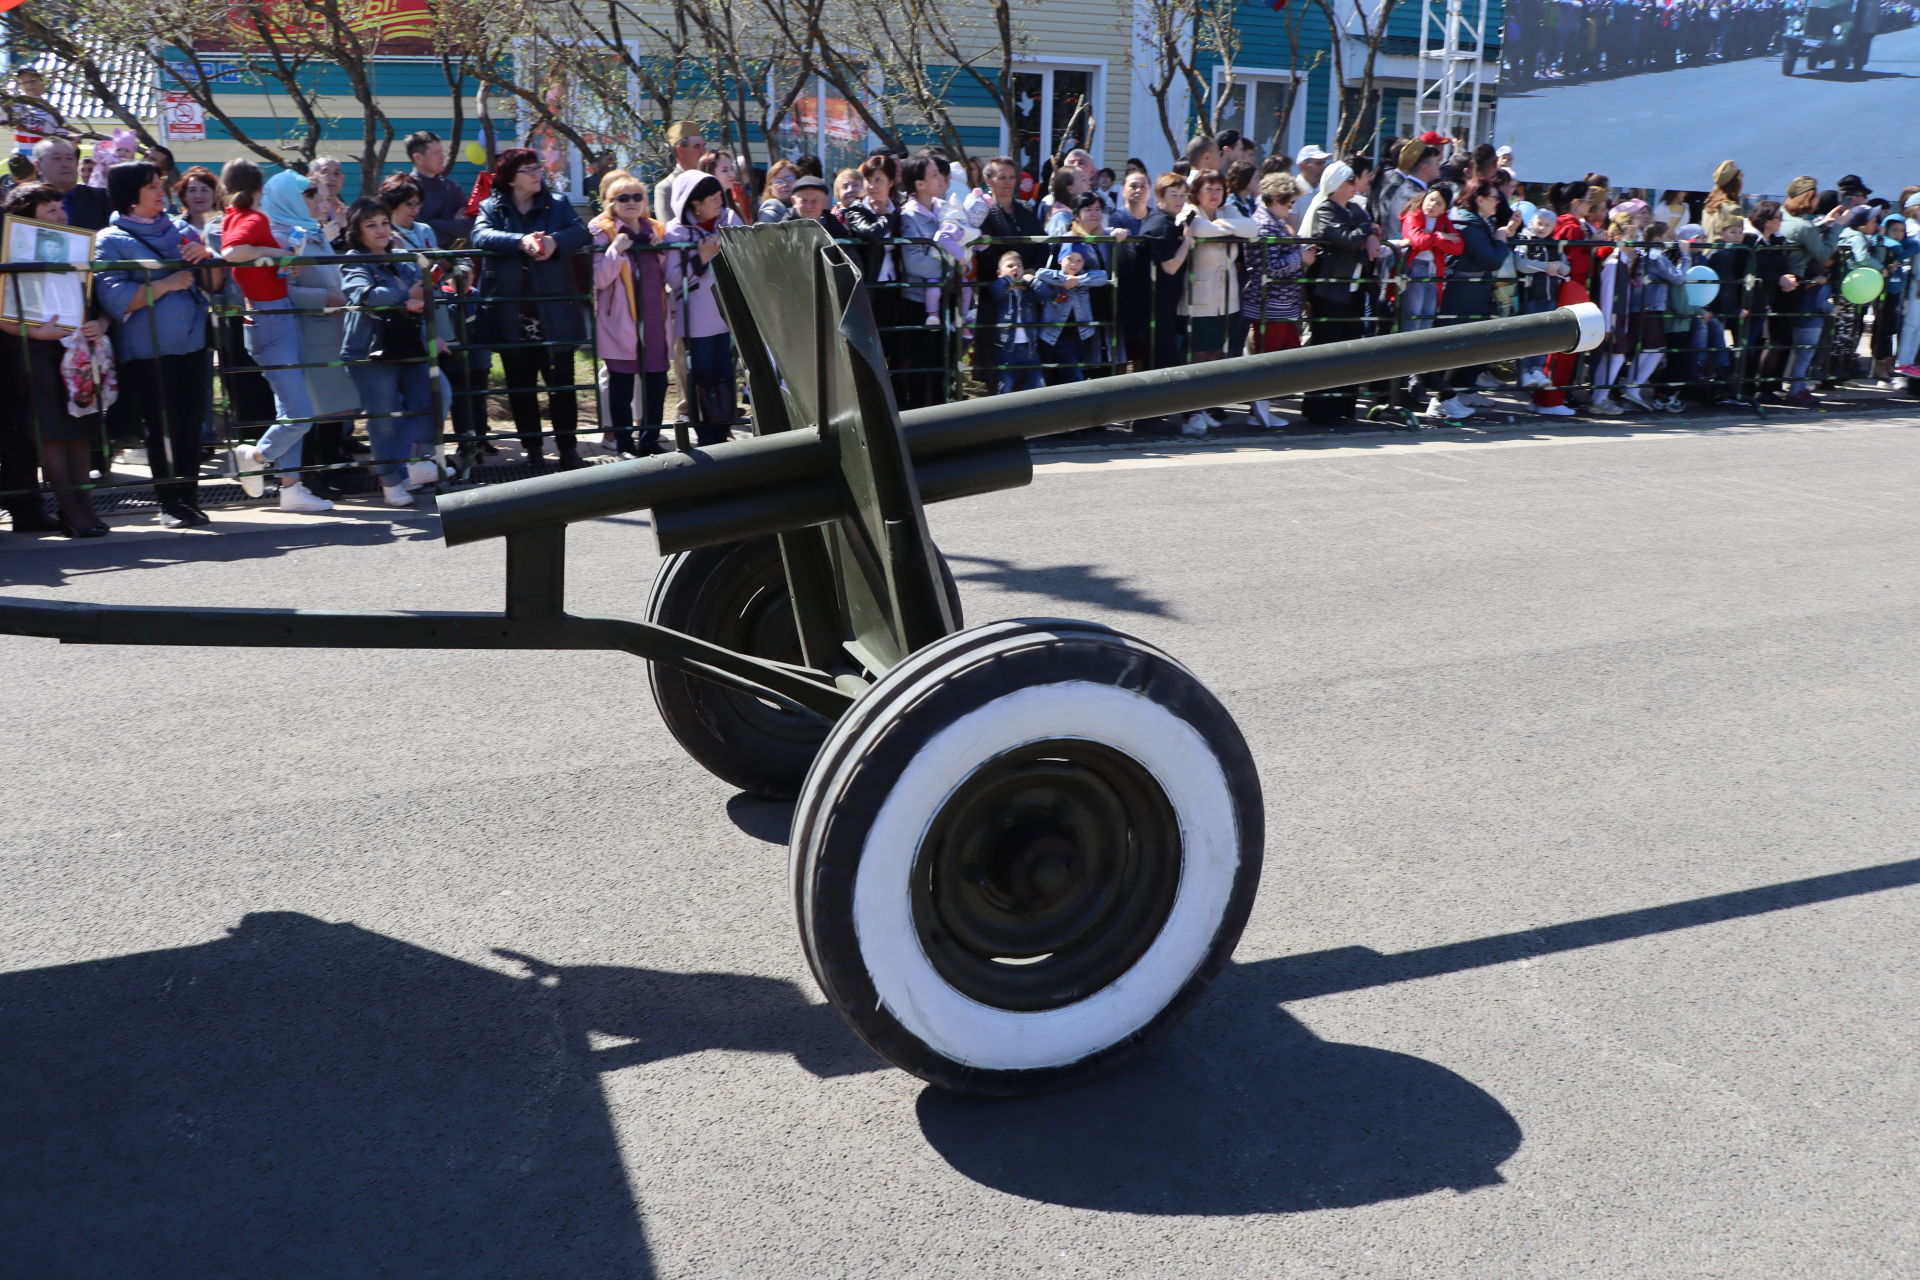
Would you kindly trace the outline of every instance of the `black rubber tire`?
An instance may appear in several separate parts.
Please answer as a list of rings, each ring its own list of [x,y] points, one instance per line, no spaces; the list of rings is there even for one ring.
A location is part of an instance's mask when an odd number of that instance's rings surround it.
[[[887,673],[834,728],[807,778],[793,820],[792,851],[796,906],[804,949],[822,992],[862,1039],[888,1061],[942,1089],[991,1096],[1032,1094],[1089,1079],[1124,1060],[1194,1003],[1227,963],[1253,905],[1262,860],[1263,810],[1257,773],[1244,739],[1229,714],[1189,671],[1151,645],[1095,624],[1029,618],[989,624],[949,636]],[[1023,982],[1013,963],[1061,967],[1073,977],[1045,1003],[993,1000],[943,968],[936,952],[954,947],[947,915],[982,882],[955,877],[939,888],[940,854],[965,838],[939,821],[1030,753],[1041,753],[1044,767],[1081,770],[1081,759],[1104,759],[1141,772],[1149,792],[1179,816],[1176,824],[1131,822],[1126,840],[1069,846],[1080,900],[1131,903],[1146,884],[1167,903],[1157,918],[1113,905],[1069,948],[1018,961],[981,952],[967,962]],[[1172,859],[1177,893],[1131,869]],[[1074,966],[1088,952],[1110,957],[1097,980]],[[1098,865],[1106,876],[1080,874],[1084,865]]]
[[[658,663],[648,663],[649,681],[656,707],[670,733],[697,763],[720,779],[755,796],[783,801],[795,797],[830,726],[817,720]],[[645,619],[746,654],[797,664],[801,657],[777,538],[760,538],[677,553],[663,561],[648,598]],[[957,588],[943,556],[939,564],[957,625],[961,616]]]

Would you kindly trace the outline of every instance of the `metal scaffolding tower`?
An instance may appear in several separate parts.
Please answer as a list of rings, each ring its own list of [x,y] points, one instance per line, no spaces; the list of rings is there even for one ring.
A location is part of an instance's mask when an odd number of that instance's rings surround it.
[[[1464,0],[1423,0],[1416,102],[1416,133],[1431,130],[1470,146],[1478,141],[1483,73],[1488,64],[1481,62],[1487,21],[1487,0],[1478,0],[1476,19],[1469,24]]]

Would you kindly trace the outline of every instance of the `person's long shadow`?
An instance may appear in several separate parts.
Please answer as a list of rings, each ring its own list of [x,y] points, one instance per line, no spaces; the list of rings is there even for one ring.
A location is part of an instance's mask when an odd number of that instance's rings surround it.
[[[354,927],[291,913],[255,913],[215,942],[0,976],[0,1231],[7,1275],[512,1277],[647,1277],[649,1252],[598,1079],[602,1072],[714,1046],[794,1054],[821,1076],[876,1069],[883,1065],[792,983],[737,975],[559,968],[523,958],[533,975],[516,978]]]
[[[438,540],[437,520],[399,519],[378,512],[330,519],[305,526],[246,520],[244,512],[218,511],[213,533],[123,532],[100,539],[72,540],[52,536],[34,539],[10,534],[6,554],[0,557],[0,586],[65,586],[104,574],[193,563],[208,564],[261,560],[324,547],[381,545],[405,541]]]

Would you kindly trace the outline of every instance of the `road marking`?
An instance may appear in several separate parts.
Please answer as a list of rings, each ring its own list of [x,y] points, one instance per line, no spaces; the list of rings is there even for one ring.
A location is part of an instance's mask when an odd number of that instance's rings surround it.
[[[1920,426],[1920,415],[1899,415],[1832,423],[1782,423],[1726,425],[1693,425],[1682,420],[1663,422],[1658,430],[1640,430],[1629,427],[1597,427],[1590,432],[1542,437],[1519,434],[1473,437],[1442,435],[1414,437],[1368,437],[1358,444],[1347,438],[1291,443],[1281,448],[1261,443],[1190,446],[1175,452],[1152,452],[1157,446],[1094,447],[1039,455],[1035,462],[1034,473],[1052,475],[1149,468],[1385,458],[1431,457],[1452,452],[1612,443],[1718,439],[1863,430],[1899,429]]]

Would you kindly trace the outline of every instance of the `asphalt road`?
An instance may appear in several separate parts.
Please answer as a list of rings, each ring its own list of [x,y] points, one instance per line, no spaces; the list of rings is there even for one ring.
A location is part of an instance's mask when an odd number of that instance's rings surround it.
[[[1196,669],[1240,720],[1260,763],[1270,816],[1265,883],[1237,959],[1205,1002],[1134,1067],[1088,1088],[1008,1105],[954,1100],[872,1060],[817,997],[794,936],[781,807],[742,799],[686,762],[656,722],[637,663],[605,656],[103,649],[4,639],[4,891],[0,898],[0,1274],[9,1277],[1556,1277],[1910,1277],[1920,1272],[1919,865],[1918,417],[1801,426],[1573,432],[1558,438],[1067,455],[1045,465],[1032,488],[934,509],[971,617],[1092,616],[1161,644]],[[103,602],[474,608],[498,598],[498,547],[442,548],[431,516],[351,522],[225,519],[219,535],[122,532],[95,544],[6,539],[0,557],[12,593]],[[574,531],[573,608],[638,613],[657,561],[642,521],[610,520]]]
[[[1878,193],[1892,200],[1903,186],[1920,180],[1920,134],[1906,124],[1920,90],[1920,26],[1876,36],[1865,72],[1837,71],[1829,66],[1784,78],[1778,56],[1661,71],[1579,83],[1545,85],[1524,93],[1501,92],[1497,120],[1499,139],[1514,146],[1518,169],[1529,181],[1554,181],[1600,171],[1620,185],[1706,190],[1718,163],[1732,157],[1746,170],[1745,191],[1779,197],[1796,174],[1814,173],[1827,188],[1843,173],[1858,173]]]

